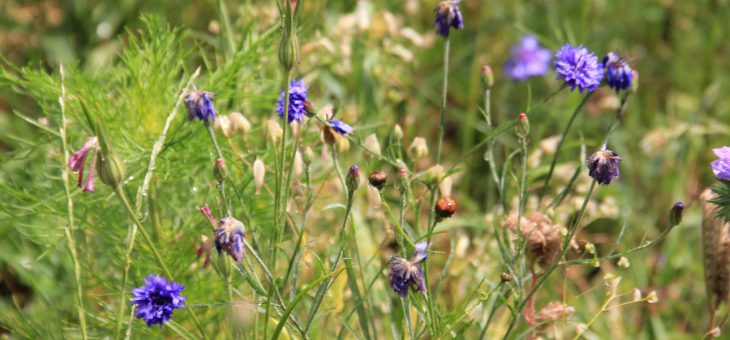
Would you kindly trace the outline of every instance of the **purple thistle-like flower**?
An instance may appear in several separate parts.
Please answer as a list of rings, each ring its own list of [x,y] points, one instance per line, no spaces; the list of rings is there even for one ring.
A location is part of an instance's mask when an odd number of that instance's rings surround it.
[[[459,4],[462,0],[444,0],[446,1],[441,1],[435,11],[435,27],[438,34],[444,37],[448,37],[451,28],[458,29],[463,29],[464,26],[462,14],[459,8]]]
[[[554,63],[555,70],[558,74],[557,79],[563,80],[565,84],[571,86],[571,91],[578,87],[582,94],[585,90],[592,92],[596,90],[600,84],[604,74],[602,65],[595,54],[589,51],[581,45],[577,47],[566,44],[555,55],[556,59]]]
[[[588,161],[589,175],[601,185],[608,185],[613,179],[618,179],[620,175],[619,170],[619,163],[622,159],[614,152],[607,149],[605,143],[601,149],[589,157]]]
[[[132,290],[135,297],[130,300],[133,305],[136,305],[136,317],[144,320],[149,328],[154,324],[159,324],[161,328],[163,324],[171,320],[174,309],[180,308],[184,307],[184,303],[187,299],[180,294],[185,287],[178,283],[172,281],[168,284],[167,279],[160,276],[154,276],[150,274],[148,278],[144,280],[145,285],[139,287]]]
[[[519,44],[512,47],[509,58],[505,65],[504,72],[507,77],[516,80],[524,80],[533,76],[541,76],[546,74],[549,70],[549,65],[551,57],[551,52],[547,49],[541,48],[538,41],[534,36],[523,36]]]
[[[339,120],[335,119],[330,119],[329,123],[336,132],[342,135],[348,135],[352,133],[353,132],[353,128],[347,124]]]
[[[730,147],[724,146],[725,147],[713,149],[714,154],[719,158],[712,162],[711,165],[714,174],[717,178],[721,180],[730,181]]]
[[[606,82],[611,88],[615,89],[617,93],[621,90],[628,90],[632,85],[632,74],[633,72],[626,59],[614,52],[610,52],[604,57],[603,62],[605,69]]]
[[[211,99],[216,95],[214,93],[198,90],[193,90],[185,97],[185,105],[188,110],[188,119],[191,120],[197,118],[203,121],[210,119],[211,121],[215,121],[215,110]]]
[[[307,112],[305,108],[305,103],[307,100],[308,87],[305,86],[303,79],[299,80],[301,81],[292,80],[289,88],[289,106],[287,123],[291,123],[294,121],[302,122],[303,117]],[[282,91],[278,100],[276,110],[281,120],[284,119],[285,91]]]
[[[418,242],[415,246],[411,259],[407,260],[394,255],[389,263],[391,267],[388,275],[392,289],[402,298],[406,297],[410,288],[413,287],[422,292],[427,292],[425,281],[424,273],[420,265],[427,259],[427,242]]]
[[[240,261],[243,256],[245,237],[243,230],[244,226],[243,223],[232,217],[223,217],[219,223],[219,227],[215,231],[215,245],[218,252],[220,255],[224,251],[232,257],[236,261]]]

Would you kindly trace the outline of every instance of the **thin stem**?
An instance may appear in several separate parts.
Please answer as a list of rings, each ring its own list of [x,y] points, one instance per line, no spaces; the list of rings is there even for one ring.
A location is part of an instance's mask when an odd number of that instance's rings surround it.
[[[432,293],[431,288],[429,282],[429,270],[428,261],[426,261],[421,265],[423,266],[424,274],[425,285],[427,289],[425,293],[427,300],[427,309],[429,318],[429,322],[431,331],[434,336],[438,334],[437,325],[433,309]],[[428,238],[430,243],[431,232],[439,221],[439,219],[434,219],[433,223],[429,230]]]
[[[559,259],[563,258],[569,247],[571,240],[578,230],[589,201],[596,185],[596,180],[592,180],[591,184],[587,192],[577,216],[569,229],[568,233],[563,241],[562,248],[560,252],[548,269],[543,273],[541,277],[528,293],[517,306],[515,313],[509,326],[503,337],[506,340],[519,319],[522,312],[532,297],[543,284],[559,264]]]
[[[539,207],[542,200],[548,189],[548,186],[558,159],[565,139],[571,128],[576,117],[593,93],[594,92],[588,92],[583,98],[572,114],[558,144],[546,177],[545,178],[542,189],[539,195],[538,202]]]
[[[221,176],[216,176],[217,183],[217,187],[224,207],[225,207],[227,216],[232,216],[232,210],[229,202],[226,197],[225,188],[225,177],[228,176],[226,172],[225,167],[215,170],[222,172]],[[219,146],[217,142],[213,128],[209,120],[207,118],[204,122],[210,138],[216,152],[217,159],[225,161],[225,159]],[[216,163],[216,168],[218,165]]]
[[[67,224],[64,231],[74,268],[74,276],[77,289],[77,299],[76,304],[82,336],[84,340],[88,339],[86,320],[84,311],[83,294],[83,289],[81,277],[81,267],[78,258],[77,247],[75,238],[73,234],[74,226],[74,209],[69,182],[68,170],[67,165],[69,161],[69,154],[66,133],[67,124],[68,122],[65,115],[65,109],[66,93],[64,83],[64,70],[62,65],[60,66],[61,88],[61,95],[59,98],[62,125],[60,129],[59,128],[63,151],[62,177],[67,203]]]
[[[445,131],[445,115],[447,100],[448,89],[449,55],[450,43],[450,39],[448,36],[445,40],[444,50],[443,65],[443,80],[442,99],[440,113],[439,133],[436,156],[436,163],[440,164],[441,157],[442,147]]]
[[[132,208],[120,184],[114,188],[115,193],[123,205],[128,215],[140,232],[151,250],[160,267],[161,267],[166,277],[171,280],[174,279],[159,252],[152,241],[151,237],[144,228],[141,223],[135,212]],[[197,317],[191,309],[187,309],[193,321],[200,332],[203,338],[208,339],[208,336],[204,330]]]

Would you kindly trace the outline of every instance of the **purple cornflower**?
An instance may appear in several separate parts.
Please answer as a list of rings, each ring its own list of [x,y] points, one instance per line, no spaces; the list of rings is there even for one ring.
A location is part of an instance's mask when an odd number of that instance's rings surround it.
[[[173,281],[168,284],[167,279],[160,276],[154,276],[150,274],[148,278],[144,280],[145,285],[139,287],[132,290],[135,297],[131,299],[131,303],[136,306],[136,317],[144,320],[149,328],[154,324],[159,324],[161,328],[163,324],[171,320],[174,309],[182,308],[186,298],[181,295],[182,290],[186,287]]]
[[[533,76],[541,76],[546,74],[549,70],[549,65],[551,57],[551,52],[547,49],[541,48],[538,41],[535,37],[527,35],[522,38],[519,44],[512,47],[509,58],[505,64],[504,73],[509,78],[517,80],[524,80]]]
[[[450,32],[450,28],[459,29],[463,29],[464,26],[462,14],[459,8],[459,4],[462,0],[444,0],[446,1],[441,1],[435,11],[435,27],[438,34],[444,37],[448,37]]]
[[[232,257],[236,261],[240,261],[243,256],[245,237],[243,230],[244,226],[243,223],[232,217],[223,217],[219,223],[219,227],[215,231],[215,245],[219,255],[224,251]]]
[[[429,243],[425,242],[420,242],[415,245],[415,248],[410,260],[407,260],[393,255],[389,263],[391,267],[388,275],[392,289],[402,298],[406,297],[410,288],[414,286],[421,292],[427,292],[425,281],[424,273],[420,265],[426,260],[428,255],[426,249]]]
[[[215,110],[211,98],[216,94],[209,92],[203,91],[195,89],[188,94],[185,99],[185,105],[188,110],[188,119],[191,120],[197,118],[203,121],[212,120],[210,121],[215,121]]]
[[[724,146],[725,147],[713,149],[714,154],[719,158],[712,162],[711,165],[714,174],[718,179],[726,181],[730,181],[730,147]]]
[[[97,158],[95,153],[89,168],[89,173],[84,184],[82,186],[84,170],[86,164],[86,160],[89,153],[98,147],[98,137],[90,137],[79,150],[73,153],[68,163],[68,167],[74,172],[78,172],[77,187],[82,188],[84,192],[94,192],[94,175],[96,166]]]
[[[352,133],[353,132],[353,128],[347,124],[337,119],[332,119],[328,121],[330,122],[329,123],[336,132],[342,135],[348,135]]]
[[[307,112],[304,105],[307,100],[308,87],[305,86],[303,79],[299,80],[301,81],[292,80],[289,89],[289,106],[287,123],[291,123],[294,121],[302,122],[303,117]],[[278,100],[276,110],[280,118],[284,119],[285,91],[282,91]]]
[[[604,144],[601,149],[589,157],[588,161],[589,175],[599,183],[599,185],[608,185],[613,179],[618,179],[620,175],[619,170],[619,161],[623,160],[614,152],[607,149],[606,145]]]
[[[632,85],[632,70],[625,58],[622,57],[614,52],[610,52],[603,58],[603,64],[605,68],[606,83],[618,93],[621,90],[628,90]]]
[[[566,85],[570,85],[573,91],[577,86],[582,94],[586,89],[590,92],[595,91],[599,86],[603,77],[603,67],[599,61],[598,57],[580,44],[577,48],[566,43],[555,55],[556,59],[554,63],[555,70],[558,74],[557,79],[563,80]]]

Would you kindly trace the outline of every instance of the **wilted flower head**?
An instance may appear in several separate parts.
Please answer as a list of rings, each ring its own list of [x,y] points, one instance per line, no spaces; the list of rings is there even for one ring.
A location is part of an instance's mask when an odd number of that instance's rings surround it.
[[[509,58],[506,63],[504,70],[505,75],[509,78],[517,80],[524,80],[533,76],[540,76],[545,75],[548,71],[551,57],[551,53],[548,49],[541,48],[538,41],[535,37],[527,35],[523,37],[520,42],[511,49]]]
[[[353,132],[353,128],[340,120],[336,119],[332,119],[328,121],[330,122],[329,123],[334,130],[338,133],[342,135],[348,135],[352,133]]]
[[[586,89],[590,92],[595,91],[599,86],[603,77],[603,68],[599,61],[598,57],[581,45],[577,47],[566,44],[555,55],[556,59],[554,63],[555,70],[558,74],[557,79],[563,80],[565,84],[571,86],[571,91],[578,87],[581,94]]]
[[[552,264],[560,250],[561,242],[559,231],[561,226],[553,224],[551,220],[548,216],[538,212],[533,212],[529,218],[522,216],[519,225],[519,231],[526,241],[526,254],[530,263],[535,263],[544,268]],[[514,232],[518,232],[517,214],[513,213],[504,221],[503,226]]]
[[[621,159],[615,152],[608,150],[605,143],[601,149],[589,157],[588,161],[589,175],[600,184],[607,185],[613,180],[619,178],[619,162]]]
[[[222,218],[219,222],[219,227],[215,231],[215,245],[218,252],[220,255],[224,251],[232,257],[236,261],[240,261],[243,256],[245,237],[243,230],[244,224],[231,216]]]
[[[379,190],[383,188],[387,182],[387,173],[386,173],[382,171],[374,171],[369,175],[368,179],[369,183],[374,187]]]
[[[393,255],[389,263],[391,267],[388,275],[392,288],[400,297],[405,298],[408,294],[409,288],[414,287],[422,292],[427,292],[425,281],[424,273],[420,265],[427,259],[427,242],[420,242],[415,245],[415,248],[410,260],[407,260]]]
[[[441,1],[435,11],[435,27],[438,34],[444,37],[448,37],[450,32],[450,28],[459,29],[463,29],[464,26],[462,14],[459,8],[459,4],[462,0],[444,0],[446,1]]]
[[[552,301],[536,313],[533,323],[539,325],[537,328],[539,330],[543,330],[548,327],[549,323],[557,321],[557,320],[569,317],[575,310],[574,307],[569,306],[556,301]]]
[[[98,137],[90,137],[78,151],[74,152],[69,161],[68,166],[73,172],[78,172],[77,187],[82,188],[84,192],[94,192],[94,174],[96,166],[97,158],[96,154],[94,155],[86,181],[82,187],[84,169],[89,152],[98,148]]]
[[[185,104],[188,110],[188,119],[191,120],[197,118],[203,121],[209,120],[215,121],[215,110],[212,101],[212,97],[216,95],[210,92],[202,91],[197,89],[188,93],[185,99]]]
[[[307,99],[308,87],[305,86],[303,79],[299,80],[301,81],[292,80],[289,88],[289,105],[287,123],[291,123],[294,121],[302,122],[303,116],[307,113],[304,106],[305,102]],[[278,100],[278,104],[276,110],[280,118],[284,120],[285,102],[285,91],[282,91]]]
[[[171,320],[174,309],[180,308],[184,307],[184,303],[187,299],[180,294],[185,287],[178,283],[172,281],[168,284],[167,279],[160,276],[149,275],[144,281],[145,285],[139,287],[132,290],[134,296],[131,300],[131,304],[136,305],[136,317],[144,320],[149,328],[154,324],[159,324],[161,328],[163,324]]]
[[[721,180],[730,181],[730,147],[724,146],[725,147],[713,149],[714,154],[719,158],[712,162],[711,165],[714,174],[717,178]]]
[[[606,82],[611,88],[615,89],[617,93],[621,90],[628,90],[632,85],[633,72],[626,59],[614,52],[610,52],[604,57],[603,62],[605,69]]]

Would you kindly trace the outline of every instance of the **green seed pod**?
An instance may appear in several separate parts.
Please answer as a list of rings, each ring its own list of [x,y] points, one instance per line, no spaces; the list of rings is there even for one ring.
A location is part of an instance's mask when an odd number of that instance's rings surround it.
[[[281,64],[285,70],[291,70],[298,61],[299,59],[299,49],[298,40],[296,35],[289,35],[285,34],[282,38],[279,47],[279,60]]]
[[[109,152],[106,154],[100,151],[96,165],[96,170],[102,182],[112,187],[116,187],[121,184],[125,173],[125,169],[121,161],[113,153]]]

